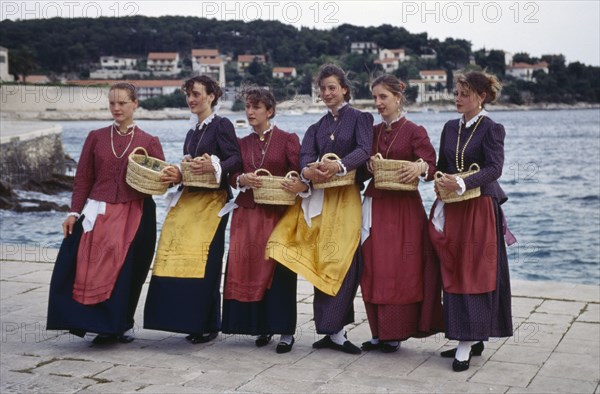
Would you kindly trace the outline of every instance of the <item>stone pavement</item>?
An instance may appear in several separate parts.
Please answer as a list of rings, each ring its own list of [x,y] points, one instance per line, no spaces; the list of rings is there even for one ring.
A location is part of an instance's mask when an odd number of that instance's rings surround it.
[[[20,246],[3,244],[0,259],[0,289],[1,355],[0,393],[100,392],[182,393],[203,392],[358,392],[411,392],[536,393],[563,392],[600,394],[600,289],[596,286],[555,283],[513,281],[513,303],[514,337],[489,341],[482,357],[473,357],[469,371],[456,373],[451,370],[451,360],[441,358],[438,353],[454,345],[441,335],[405,341],[398,353],[364,352],[360,355],[350,355],[330,350],[315,350],[310,346],[317,337],[312,319],[312,288],[304,279],[298,282],[298,326],[295,346],[289,354],[275,354],[275,343],[264,348],[255,348],[253,337],[222,334],[209,344],[190,345],[183,335],[137,328],[137,338],[133,343],[104,346],[91,346],[91,336],[83,339],[65,333],[45,330],[48,290],[55,251],[39,246]],[[355,299],[356,323],[347,327],[349,337],[356,345],[371,337],[361,297]],[[135,317],[139,324],[142,320],[143,297]]]

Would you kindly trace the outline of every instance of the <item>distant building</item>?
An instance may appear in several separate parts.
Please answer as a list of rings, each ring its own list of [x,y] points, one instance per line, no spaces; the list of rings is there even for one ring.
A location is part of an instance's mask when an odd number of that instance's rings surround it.
[[[437,57],[437,53],[433,48],[427,47],[421,47],[421,53],[420,58],[423,59],[431,59],[435,60]]]
[[[515,77],[515,78],[531,82],[536,82],[533,76],[533,72],[540,70],[547,74],[549,71],[547,62],[543,61],[536,64],[520,63],[516,63],[511,66],[506,66],[506,74]]]
[[[393,49],[386,49],[382,48],[379,52],[379,59],[381,60],[390,59],[394,59],[400,61],[398,62],[402,62],[406,60],[406,56],[405,51],[403,48]]]
[[[447,84],[447,78],[446,71],[442,70],[421,70],[419,73],[421,79],[414,80],[416,79],[409,80],[409,85],[418,87],[418,92],[416,100],[417,103],[422,103],[440,100],[448,98],[446,86]]]
[[[147,68],[155,74],[155,75],[170,76],[178,75],[181,70],[179,67],[179,54],[176,52],[149,52],[147,59]]]
[[[351,53],[360,54],[369,54],[378,55],[379,51],[378,45],[374,42],[352,42],[351,45],[350,51]]]
[[[220,87],[224,87],[226,83],[225,76],[225,62],[221,56],[218,49],[192,49],[191,55],[193,72],[197,75],[206,75],[219,82]]]
[[[399,68],[400,64],[398,59],[390,58],[386,58],[382,59],[376,59],[373,64],[380,64],[385,72],[387,73],[391,73]]]
[[[266,62],[265,56],[263,55],[246,54],[244,55],[238,55],[237,64],[237,68],[239,73],[244,73],[248,66],[255,60],[260,64],[265,64]]]
[[[138,59],[134,58],[107,56],[102,56],[100,59],[100,69],[90,72],[90,78],[95,79],[119,79],[131,74],[141,74],[137,69]]]
[[[8,49],[0,46],[0,81],[12,81],[14,80],[13,76],[9,73],[9,58]]]
[[[274,67],[272,71],[272,74],[274,78],[294,78],[297,76],[297,72],[295,67]]]
[[[107,85],[109,86],[121,82],[128,82],[137,87],[139,100],[144,100],[153,97],[172,94],[174,92],[181,89],[184,82],[183,80],[105,80],[93,80],[73,80],[67,81],[67,84],[82,86]]]

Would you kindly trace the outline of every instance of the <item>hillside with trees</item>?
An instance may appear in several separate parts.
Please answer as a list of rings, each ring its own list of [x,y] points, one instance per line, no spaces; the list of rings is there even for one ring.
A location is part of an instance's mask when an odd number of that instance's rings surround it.
[[[350,53],[351,42],[374,42],[381,48],[403,48],[409,60],[403,61],[394,73],[403,80],[418,79],[420,70],[435,69],[445,70],[448,76],[448,89],[452,88],[452,75],[457,70],[465,68],[485,69],[498,75],[505,85],[504,95],[508,101],[519,104],[534,102],[600,102],[600,68],[586,65],[576,62],[567,64],[563,55],[547,55],[538,60],[525,53],[515,55],[513,61],[531,64],[544,60],[549,66],[549,73],[539,72],[535,77],[535,82],[516,79],[507,75],[503,50],[474,50],[468,40],[448,38],[443,41],[429,38],[426,33],[412,34],[402,27],[383,25],[376,27],[364,27],[344,24],[328,30],[305,28],[300,29],[275,21],[223,21],[194,17],[152,17],[136,16],[119,18],[58,18],[0,22],[0,45],[10,49],[10,73],[22,75],[42,74],[72,78],[86,78],[98,65],[100,56],[124,56],[144,59],[149,52],[179,52],[184,71],[181,78],[191,74],[191,50],[198,48],[218,48],[220,53],[234,59],[241,54],[265,54],[266,64],[252,64],[244,75],[239,75],[234,67],[226,67],[227,81],[236,86],[246,83],[272,86],[276,89],[310,94],[312,75],[323,62],[335,61],[352,74],[357,98],[370,97],[369,82],[375,73],[382,72],[381,65],[372,63],[376,55]],[[271,71],[274,66],[296,66],[298,76],[286,82],[273,78]],[[420,57],[427,53],[436,53],[434,58]],[[408,91],[409,97],[416,92]]]

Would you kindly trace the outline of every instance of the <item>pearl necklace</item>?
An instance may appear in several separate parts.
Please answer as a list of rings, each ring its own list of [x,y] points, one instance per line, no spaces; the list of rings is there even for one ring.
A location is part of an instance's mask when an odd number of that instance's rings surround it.
[[[113,154],[117,159],[121,159],[125,154],[130,147],[134,137],[134,134],[136,126],[134,125],[132,129],[128,132],[124,134],[121,134],[116,128],[114,123],[113,122],[111,129],[111,134],[110,132],[111,140],[111,146]],[[113,136],[115,132],[122,136],[126,136],[130,134],[131,134],[131,138],[128,144],[124,150],[121,155],[117,155],[114,144],[114,136]]]
[[[478,126],[484,117],[485,116],[480,116],[474,128],[462,149],[460,160],[461,159],[459,166],[459,155],[460,143],[462,127],[462,123],[459,119],[459,126],[457,139],[457,143],[455,157],[455,161],[458,172],[463,172],[464,168],[464,155],[465,151],[475,132]]]

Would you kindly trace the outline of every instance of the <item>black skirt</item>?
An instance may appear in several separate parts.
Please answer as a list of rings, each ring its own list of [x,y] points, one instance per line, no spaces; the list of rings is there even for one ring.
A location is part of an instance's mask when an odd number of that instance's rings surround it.
[[[254,302],[246,302],[224,299],[223,304],[223,317],[222,332],[229,334],[240,334],[251,335],[274,334],[293,335],[296,329],[297,313],[296,301],[297,275],[287,268],[280,264],[276,264],[271,288],[267,289],[262,300]]]
[[[73,233],[65,238],[62,243],[57,257],[50,284],[47,321],[47,329],[56,330],[69,330],[81,336],[88,332],[108,334],[121,334],[134,326],[134,315],[143,285],[145,281],[153,258],[156,241],[156,207],[153,198],[149,197],[144,200],[142,217],[134,239],[129,248],[123,265],[110,298],[103,302],[93,305],[84,305],[74,300],[72,294],[77,262],[77,252],[83,232],[82,224],[83,216],[75,223]]]
[[[183,278],[152,276],[149,288],[144,311],[144,328],[165,331],[198,335],[220,331],[221,325],[220,303],[221,299],[220,289],[224,251],[225,237],[225,231],[229,215],[225,215],[221,220],[214,237],[210,244],[204,278]]]

